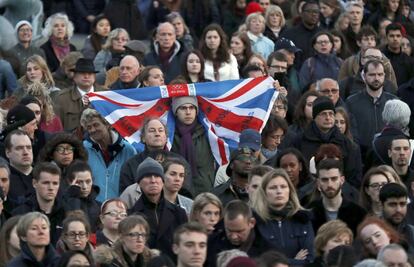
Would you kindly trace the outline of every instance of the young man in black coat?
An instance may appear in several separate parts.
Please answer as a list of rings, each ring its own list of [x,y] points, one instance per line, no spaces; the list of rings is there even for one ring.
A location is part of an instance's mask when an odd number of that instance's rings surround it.
[[[356,228],[366,216],[366,211],[361,207],[353,202],[343,198],[342,189],[345,179],[343,172],[342,161],[328,158],[319,162],[317,169],[317,175],[316,184],[317,188],[321,193],[321,199],[312,202],[308,207],[312,209],[313,215],[312,222],[315,233],[316,233],[321,225],[331,220],[339,219],[345,222],[355,235],[356,233]]]
[[[14,209],[12,213],[14,215],[18,215],[36,211],[40,212],[46,215],[50,222],[50,232],[51,244],[55,245],[61,235],[62,229],[62,222],[66,216],[66,212],[77,208],[75,207],[71,208],[67,202],[66,205],[56,197],[59,189],[61,174],[59,167],[53,163],[47,162],[41,162],[33,169],[33,186],[35,190],[35,194],[27,198],[26,202]]]

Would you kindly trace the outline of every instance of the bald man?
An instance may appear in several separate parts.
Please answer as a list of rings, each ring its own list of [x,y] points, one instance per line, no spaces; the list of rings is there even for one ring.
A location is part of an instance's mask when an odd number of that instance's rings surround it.
[[[121,60],[119,68],[119,78],[116,82],[111,85],[110,89],[113,90],[123,89],[136,88],[140,87],[140,83],[138,81],[138,76],[140,72],[140,66],[139,62],[136,57],[135,57],[131,55],[127,55]]]
[[[165,83],[167,84],[176,77],[181,74],[181,59],[186,51],[184,44],[177,40],[174,27],[170,22],[160,23],[156,31],[155,41],[151,48],[151,51],[145,55],[143,62],[144,66],[154,65],[159,66],[165,75]]]

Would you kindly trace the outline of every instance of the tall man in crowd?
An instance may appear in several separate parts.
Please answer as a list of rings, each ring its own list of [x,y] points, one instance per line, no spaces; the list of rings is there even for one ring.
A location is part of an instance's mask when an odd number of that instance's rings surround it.
[[[185,46],[180,42],[176,39],[176,35],[174,27],[171,23],[167,22],[159,24],[156,30],[155,41],[150,52],[144,57],[143,65],[147,66],[150,65],[156,65],[160,67],[162,71],[165,75],[165,82],[168,83],[172,81],[176,77],[182,73],[180,73],[181,67],[181,59],[185,51]]]
[[[34,193],[34,189],[32,185],[32,167],[33,159],[32,144],[28,135],[21,130],[14,130],[8,134],[5,140],[6,157],[9,159],[10,165],[10,187],[7,196],[12,203],[19,204],[23,203],[27,195]]]
[[[370,60],[364,65],[363,72],[366,88],[364,90],[349,97],[346,102],[349,112],[354,116],[356,123],[363,161],[365,159],[366,153],[371,146],[374,135],[382,130],[384,126],[385,126],[381,115],[385,105],[386,101],[396,98],[396,96],[388,92],[384,91],[384,77],[385,75],[383,61],[375,60]]]
[[[316,184],[317,188],[321,193],[321,199],[315,201],[310,204],[308,208],[312,208],[313,216],[312,222],[315,234],[318,231],[319,227],[328,221],[338,219],[344,221],[353,232],[355,235],[357,226],[362,222],[367,212],[361,207],[351,201],[344,198],[342,194],[342,187],[345,181],[345,177],[343,176],[342,165],[342,161],[328,158],[320,161],[317,167],[317,180]]]
[[[384,55],[389,59],[395,72],[397,84],[400,85],[407,82],[414,76],[414,72],[413,68],[414,60],[409,56],[406,53],[402,52],[401,46],[403,35],[402,25],[396,23],[392,23],[386,27],[386,32],[387,44],[383,50]]]
[[[73,68],[74,74],[73,80],[76,86],[69,89],[61,91],[56,97],[56,113],[61,119],[65,131],[72,131],[80,126],[80,118],[82,113],[89,105],[89,101],[86,94],[92,92],[99,90],[100,89],[94,87],[97,72],[94,67],[93,60],[81,58],[76,63],[74,70]]]

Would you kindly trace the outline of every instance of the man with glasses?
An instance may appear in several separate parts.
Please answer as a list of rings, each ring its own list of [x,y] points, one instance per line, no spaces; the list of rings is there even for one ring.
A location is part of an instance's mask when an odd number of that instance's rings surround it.
[[[363,208],[347,199],[345,199],[342,193],[342,188],[346,179],[343,175],[343,170],[342,161],[328,158],[319,162],[317,169],[316,187],[321,194],[321,199],[312,202],[307,208],[311,208],[314,215],[312,221],[314,232],[317,232],[320,226],[329,221],[339,219],[345,222],[347,225],[353,232],[355,235],[357,226],[361,223],[367,213]]]
[[[303,53],[297,55],[295,62],[295,66],[299,69],[302,65],[305,60],[313,55],[313,49],[311,45],[309,45],[314,35],[322,29],[318,26],[319,22],[320,11],[318,2],[314,0],[306,0],[302,7],[301,21],[298,25],[293,27],[289,28],[281,34],[281,36],[294,42],[297,47],[301,49]]]
[[[407,213],[408,197],[408,193],[406,189],[402,185],[395,183],[388,183],[381,188],[379,194],[379,198],[382,205],[382,213],[383,219],[393,226],[405,239],[407,242],[409,255],[414,252],[414,226],[407,223],[406,219]]]
[[[303,133],[297,136],[292,142],[294,147],[301,151],[306,160],[308,161],[314,156],[315,156],[321,144],[333,143],[341,149],[343,156],[344,170],[344,174],[348,182],[355,187],[359,188],[361,181],[362,168],[360,160],[359,152],[353,145],[351,141],[344,135],[340,131],[335,125],[335,108],[331,99],[325,96],[321,96],[314,100],[312,110],[313,120],[309,126],[305,129]]]
[[[364,73],[363,74],[364,66],[368,61],[373,60],[381,61],[384,69],[383,87],[385,91],[395,94],[397,92],[397,88],[395,84],[390,80],[388,80],[385,71],[387,69],[386,65],[386,61],[383,55],[379,49],[375,48],[368,48],[363,52],[361,52],[361,67],[358,73],[353,76],[348,77],[343,80],[339,83],[340,90],[340,94],[341,98],[345,100],[351,95],[360,92],[365,91],[366,86],[366,80],[363,79]],[[392,69],[392,66],[387,67]],[[390,65],[389,61],[387,65]]]
[[[169,257],[174,258],[174,254],[172,248],[173,233],[180,225],[187,222],[187,216],[185,210],[177,205],[171,203],[164,198],[163,190],[164,182],[164,170],[160,163],[149,157],[148,157],[138,166],[137,171],[136,180],[140,187],[142,194],[130,211],[130,213],[138,213],[144,215],[150,227],[150,231],[148,241],[147,243],[150,248],[155,248],[168,255]]]

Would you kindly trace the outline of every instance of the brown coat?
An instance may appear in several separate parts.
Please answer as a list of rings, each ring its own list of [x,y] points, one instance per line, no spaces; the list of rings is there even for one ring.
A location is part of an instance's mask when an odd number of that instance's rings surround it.
[[[76,87],[71,88],[63,90],[59,92],[55,99],[55,112],[60,118],[62,122],[65,131],[72,131],[80,126],[80,118],[82,113],[85,109],[89,107],[84,105],[82,101],[82,97]],[[102,88],[94,86],[95,91],[102,91]]]
[[[351,77],[358,73],[360,66],[359,61],[360,63],[360,53],[356,54],[349,57],[343,62],[339,71],[338,77],[338,81],[340,81],[346,79],[347,77]],[[385,74],[385,79],[390,81],[394,84],[396,88],[398,88],[395,73],[393,68],[389,60],[389,59],[384,56],[383,57],[384,68]]]

